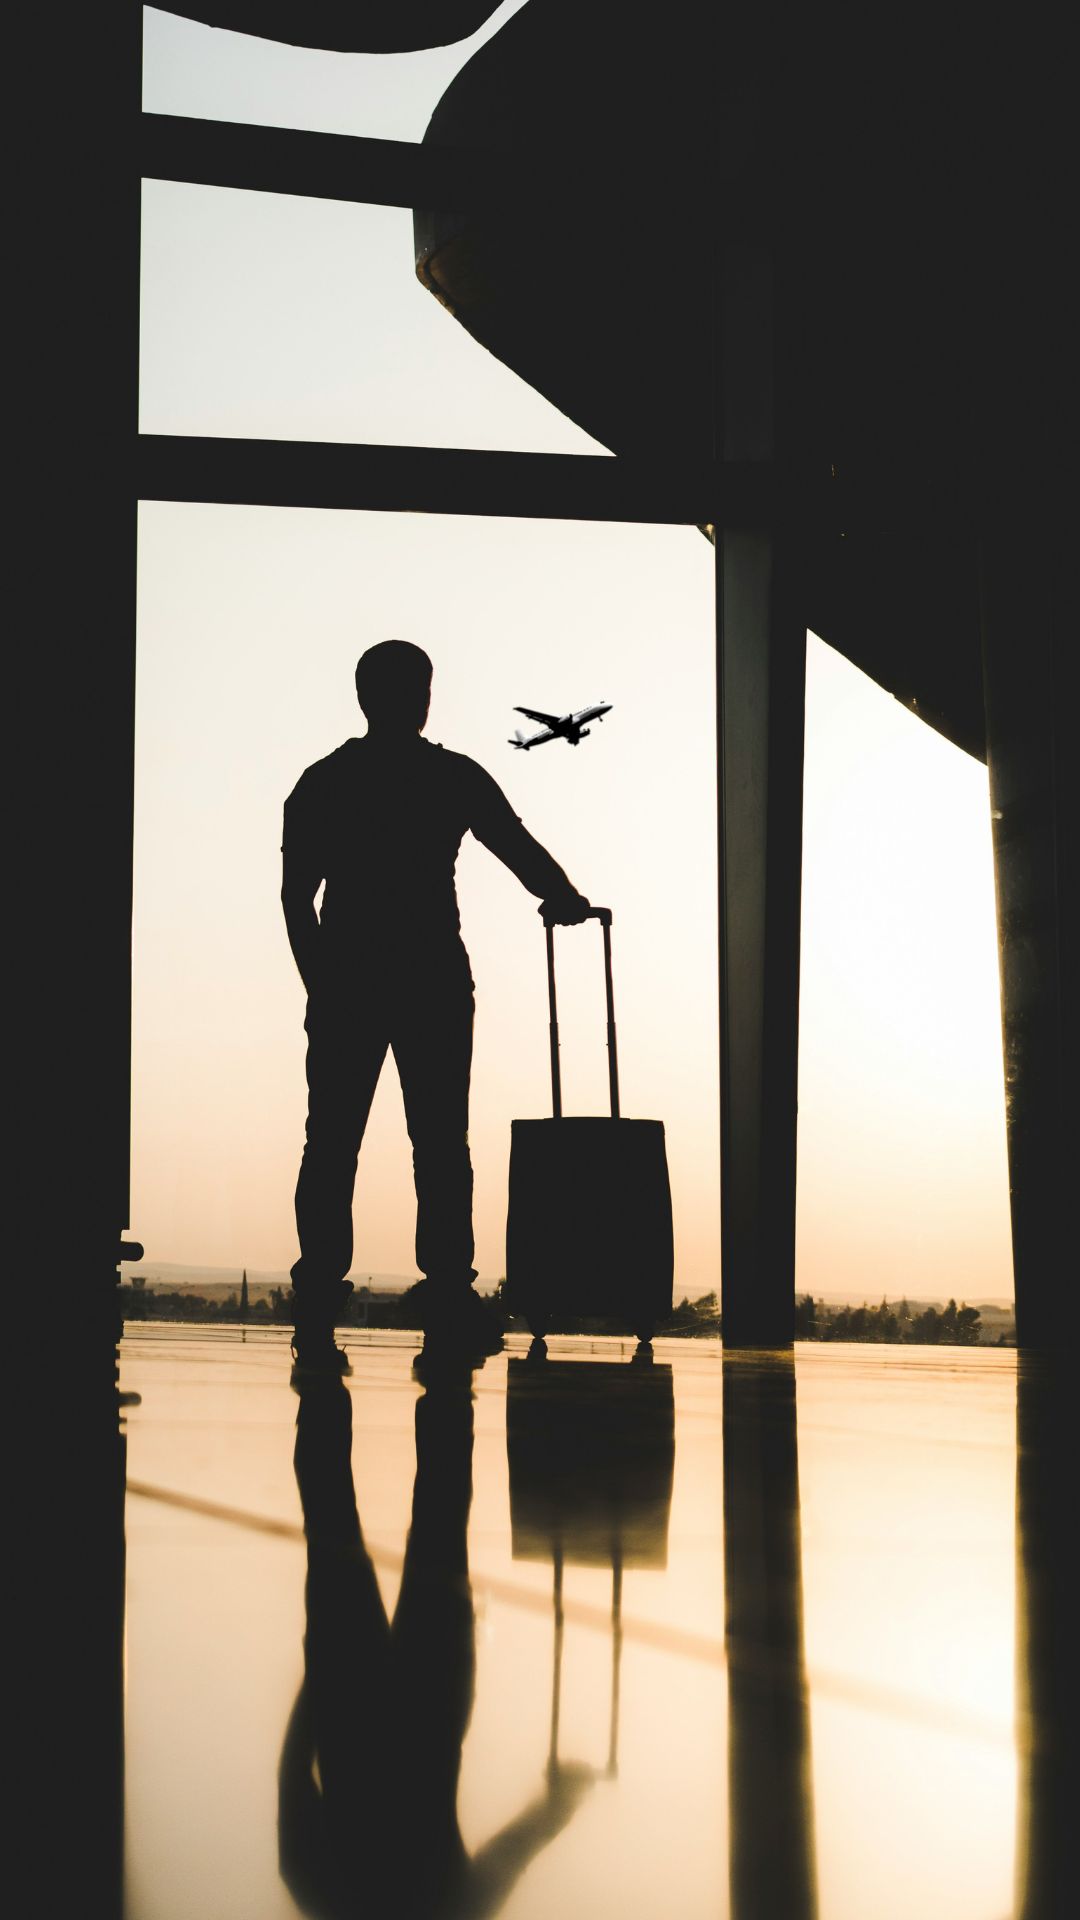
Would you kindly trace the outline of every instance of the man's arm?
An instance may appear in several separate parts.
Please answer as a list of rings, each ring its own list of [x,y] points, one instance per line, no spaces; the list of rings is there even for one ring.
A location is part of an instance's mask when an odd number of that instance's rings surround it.
[[[590,903],[574,886],[563,869],[527,830],[494,779],[481,768],[476,767],[475,794],[470,826],[475,837],[507,865],[527,890],[541,899],[541,913],[560,924],[578,924],[586,918]]]
[[[282,848],[283,864],[281,898],[290,947],[297,967],[308,993],[312,992],[317,977],[320,952],[321,928],[314,904],[315,896],[324,877],[318,856],[313,850],[311,835],[304,829],[295,792],[285,804]]]

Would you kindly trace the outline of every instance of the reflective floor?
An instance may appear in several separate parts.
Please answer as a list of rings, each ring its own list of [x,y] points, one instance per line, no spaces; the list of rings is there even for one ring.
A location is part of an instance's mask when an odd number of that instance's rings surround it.
[[[350,1334],[351,1378],[294,1392],[285,1334],[137,1327],[120,1348],[127,1439],[126,1904],[130,1920],[278,1920],[278,1916],[505,1915],[510,1920],[698,1919],[822,1920],[1053,1920],[1059,1826],[1046,1796],[1054,1787],[1056,1659],[1064,1641],[1039,1480],[1021,1472],[1018,1580],[1017,1421],[1026,1460],[1041,1459],[1043,1403],[1007,1351],[809,1346],[785,1356],[727,1356],[713,1342],[658,1342],[651,1367],[620,1341],[552,1340],[547,1362],[531,1363],[522,1340],[473,1375],[415,1379],[416,1343],[404,1334]]]

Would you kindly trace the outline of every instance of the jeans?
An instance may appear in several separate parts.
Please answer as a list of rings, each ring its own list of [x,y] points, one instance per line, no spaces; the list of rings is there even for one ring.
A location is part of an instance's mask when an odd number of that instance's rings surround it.
[[[401,1083],[412,1151],[417,1207],[415,1255],[419,1271],[439,1286],[470,1285],[475,1276],[472,1213],[473,1178],[468,1141],[468,1108],[474,1010],[473,986],[462,949],[461,962],[437,969],[386,969],[379,978],[355,978],[322,986],[309,997],[306,1022],[308,1102],[306,1138],[295,1198],[300,1257],[292,1271],[293,1287],[311,1303],[317,1295],[337,1298],[353,1257],[352,1203],[359,1150],[386,1051],[392,1051]]]

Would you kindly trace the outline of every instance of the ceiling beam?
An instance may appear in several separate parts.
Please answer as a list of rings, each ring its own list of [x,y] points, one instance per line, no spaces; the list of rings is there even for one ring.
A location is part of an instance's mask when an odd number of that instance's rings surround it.
[[[142,177],[306,197],[444,211],[508,208],[520,198],[527,169],[475,151],[365,137],[147,113],[141,116],[139,165]]]
[[[698,469],[682,464],[667,470],[657,462],[598,456],[141,434],[137,444],[137,492],[140,499],[350,510],[378,510],[669,524],[758,524],[769,517],[769,474],[752,468]]]

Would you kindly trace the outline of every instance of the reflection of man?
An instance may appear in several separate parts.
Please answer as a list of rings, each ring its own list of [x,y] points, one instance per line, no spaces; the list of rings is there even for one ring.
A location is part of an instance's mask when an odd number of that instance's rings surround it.
[[[471,1857],[463,1843],[456,1807],[463,1741],[472,1710],[475,1681],[474,1611],[468,1569],[467,1532],[472,1486],[473,1411],[469,1371],[461,1365],[432,1379],[416,1405],[416,1474],[410,1530],[394,1619],[388,1620],[358,1519],[351,1464],[351,1399],[342,1381],[312,1378],[301,1386],[295,1459],[307,1541],[305,1678],[286,1731],[279,1772],[279,1856],[282,1875],[301,1907],[324,1920],[475,1920],[497,1913],[530,1860],[563,1829],[595,1777],[582,1768],[553,1768],[537,1800]]]
[[[474,1000],[468,957],[461,939],[453,870],[462,838],[469,830],[512,870],[551,918],[569,925],[584,919],[589,904],[522,824],[494,780],[476,762],[421,739],[429,708],[432,667],[427,655],[407,642],[391,639],[365,652],[356,669],[356,688],[369,729],[305,771],[285,805],[282,898],[291,949],[307,990],[309,1118],[295,1201],[300,1257],[292,1271],[296,1300],[296,1355],[302,1366],[333,1368],[344,1364],[332,1337],[352,1258],[352,1198],[360,1143],[386,1050],[392,1050],[402,1085],[417,1195],[416,1262],[425,1278],[424,1330],[440,1339],[483,1352],[498,1342],[473,1288],[472,1176],[467,1134]],[[321,915],[313,902],[325,881]]]

